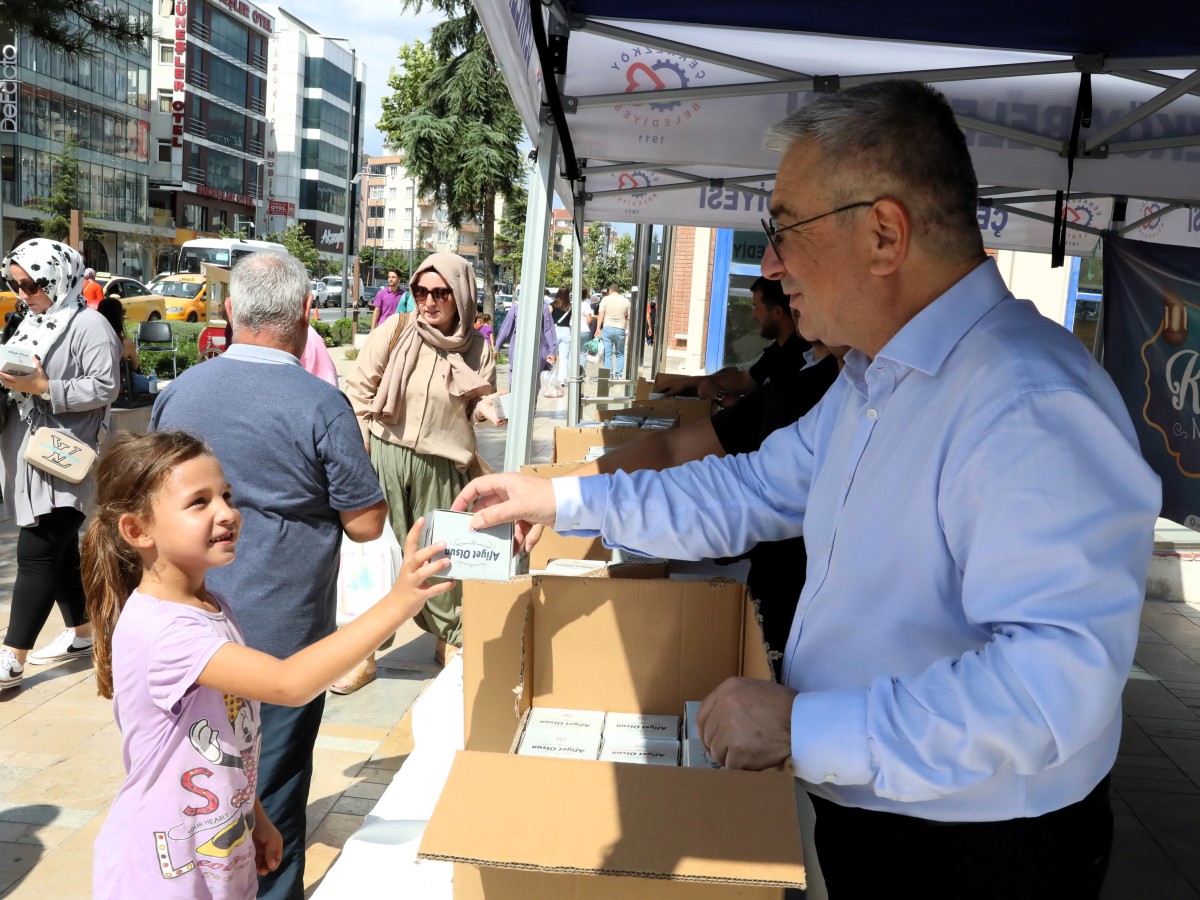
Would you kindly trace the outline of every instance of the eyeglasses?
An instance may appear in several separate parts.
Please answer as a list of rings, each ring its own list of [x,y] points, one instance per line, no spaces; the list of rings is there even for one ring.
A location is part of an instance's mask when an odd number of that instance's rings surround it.
[[[794,223],[780,228],[773,217],[766,219],[760,220],[773,249],[778,253],[781,245],[779,235],[785,232],[817,221],[824,218],[856,208],[873,206],[879,200],[863,201],[845,205],[829,211]]]
[[[410,289],[415,302],[424,302],[426,298],[431,296],[435,302],[441,303],[453,298],[453,292],[451,288],[445,287],[436,287],[431,289],[421,286],[415,286]]]
[[[31,279],[26,279],[20,281],[9,279],[8,283],[14,293],[22,291],[28,295],[33,295],[40,292],[41,286],[35,281]]]

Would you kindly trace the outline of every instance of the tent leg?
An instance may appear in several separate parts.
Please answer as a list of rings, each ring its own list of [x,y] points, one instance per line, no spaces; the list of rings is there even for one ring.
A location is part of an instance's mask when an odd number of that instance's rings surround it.
[[[504,465],[505,470],[513,472],[529,462],[538,382],[545,280],[545,267],[553,194],[552,179],[557,165],[558,149],[557,132],[544,118],[538,137],[537,165],[530,174],[517,323],[510,348],[510,389],[514,414],[508,425]]]
[[[576,202],[574,209],[574,222],[577,239],[573,241],[572,262],[572,314],[571,318],[573,333],[568,356],[567,409],[567,424],[571,427],[577,426],[580,420],[582,380],[579,363],[582,356],[582,328],[584,321],[581,295],[582,291],[582,259],[581,238],[583,227],[583,204]]]
[[[635,283],[637,287],[636,299],[631,308],[628,336],[627,364],[624,377],[632,383],[627,395],[633,398],[636,394],[636,384],[640,377],[645,348],[644,333],[649,267],[649,254],[653,224],[638,224],[635,233]]]
[[[673,261],[675,230],[674,226],[663,226],[662,253],[660,268],[659,293],[654,328],[654,341],[651,368],[651,381],[656,380],[664,365],[667,345],[666,324],[669,320],[670,304],[669,300],[671,284],[670,272]]]

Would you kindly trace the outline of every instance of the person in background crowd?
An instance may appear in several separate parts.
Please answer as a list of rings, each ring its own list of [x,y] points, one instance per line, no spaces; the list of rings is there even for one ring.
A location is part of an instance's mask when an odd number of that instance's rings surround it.
[[[97,309],[100,303],[104,298],[104,292],[103,288],[96,279],[96,269],[88,267],[84,271],[84,282],[82,288],[82,294],[88,306],[93,309]]]
[[[741,552],[755,541],[804,534],[809,568],[783,661],[783,684],[737,678],[725,680],[702,704],[697,723],[710,756],[728,768],[764,770],[789,761],[816,808],[816,845],[830,898],[883,897],[894,891],[896,871],[918,871],[921,897],[1097,898],[1101,893],[1113,838],[1108,776],[1119,749],[1122,695],[1132,663],[1162,487],[1142,457],[1125,405],[1108,375],[1071,333],[1012,295],[983,249],[976,214],[978,186],[966,140],[945,97],[922,83],[899,79],[859,85],[817,98],[770,130],[767,147],[784,152],[772,193],[762,274],[782,281],[806,338],[849,347],[842,373],[820,403],[796,425],[773,433],[759,452],[703,460],[663,471],[547,481],[511,473],[478,479],[455,501],[456,510],[476,504],[473,528],[514,520],[551,524],[562,534],[602,534],[610,544],[661,557],[691,559]]]
[[[0,653],[0,690],[18,687],[23,680],[25,665],[91,657],[92,640],[81,578],[78,533],[95,498],[94,472],[75,485],[27,462],[24,456],[35,429],[46,426],[65,432],[71,439],[96,450],[109,418],[109,407],[119,393],[120,345],[104,317],[87,306],[82,295],[84,265],[81,255],[66,244],[38,237],[17,246],[3,261],[3,279],[29,308],[9,342],[34,353],[34,372],[23,376],[0,372],[6,416],[0,434],[0,464],[5,518],[14,517],[19,530],[16,547],[17,564],[8,627]],[[67,628],[36,653],[29,654],[56,601]]]
[[[555,293],[551,308],[551,316],[555,324],[556,340],[557,371],[558,381],[564,390],[571,376],[580,372],[568,373],[568,369],[571,345],[576,339],[579,330],[572,325],[572,301],[569,288],[561,288]],[[579,356],[579,371],[583,371],[584,355],[581,350]]]
[[[656,381],[656,388],[671,396],[693,392],[702,399],[711,399],[722,407],[730,406],[740,398],[776,377],[793,373],[808,364],[805,355],[810,343],[797,334],[789,305],[789,299],[777,281],[761,277],[751,285],[752,314],[760,329],[760,336],[773,342],[765,348],[760,358],[747,371],[731,366],[707,376],[660,375]]]
[[[125,325],[125,309],[121,301],[115,298],[104,298],[96,309],[109,323],[121,344],[121,361],[131,363],[132,392],[136,394],[149,394],[149,378],[138,371],[139,363],[135,342],[127,336]]]
[[[481,335],[488,341],[489,345],[495,348],[495,337],[493,325],[492,326],[493,319],[491,315],[484,313],[479,316],[480,322],[478,329]]]
[[[542,319],[538,372],[545,371],[553,367],[557,360],[556,337],[552,318],[549,306],[541,302],[534,304],[541,307]],[[495,347],[497,353],[511,342],[510,359],[510,372],[513,366],[513,360],[520,357],[515,337],[520,305],[524,302],[514,298],[496,336]]]
[[[242,540],[237,565],[210,571],[207,586],[226,599],[235,613],[249,647],[283,659],[334,633],[338,563],[343,534],[357,543],[377,539],[386,525],[387,505],[362,443],[352,407],[339,390],[304,371],[299,362],[307,341],[311,283],[303,265],[291,255],[258,252],[233,266],[225,314],[234,326],[237,341],[218,357],[188,369],[155,401],[151,429],[184,429],[201,437],[211,447],[237,493],[237,507],[242,517]],[[313,751],[326,699],[323,693],[299,708],[267,703],[262,706],[262,755],[258,772],[259,795],[265,811],[284,837],[280,867],[260,878],[259,896],[271,900],[303,898],[307,801],[313,768]]]
[[[495,390],[494,350],[473,326],[476,288],[473,266],[460,256],[435,252],[420,265],[410,285],[417,313],[403,330],[391,321],[370,334],[344,385],[357,416],[362,438],[389,503],[391,525],[398,538],[406,534],[418,517],[431,510],[447,508],[468,478],[468,471],[481,472],[473,422],[498,421],[491,395]],[[414,619],[419,626],[439,638],[438,657],[443,660],[461,645],[460,587],[431,599]],[[373,656],[363,664],[369,672],[375,668]]]
[[[620,379],[624,377],[624,365],[628,320],[631,307],[630,301],[619,292],[619,287],[615,283],[609,285],[608,292],[600,302],[597,320],[597,332],[601,337],[604,349],[604,366],[609,369],[611,378]]]
[[[336,388],[338,387],[338,377],[335,364],[328,350],[323,337],[310,325],[307,331],[307,337],[305,345],[299,359],[302,368]]]
[[[373,310],[371,324],[371,331],[382,324],[394,314],[402,314],[407,318],[413,311],[413,302],[411,297],[401,286],[401,274],[398,269],[388,269],[387,284],[377,292],[372,302]]]

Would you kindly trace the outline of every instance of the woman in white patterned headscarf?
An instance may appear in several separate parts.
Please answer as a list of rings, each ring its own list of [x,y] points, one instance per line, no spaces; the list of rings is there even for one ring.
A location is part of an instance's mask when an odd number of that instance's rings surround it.
[[[90,476],[74,485],[27,464],[23,456],[31,432],[46,425],[66,432],[96,450],[108,419],[109,407],[118,394],[120,345],[108,323],[99,313],[87,307],[82,295],[84,265],[81,255],[66,244],[40,237],[17,246],[3,261],[2,276],[23,303],[15,315],[24,315],[8,343],[29,349],[34,355],[34,372],[22,376],[0,372],[4,421],[0,433],[0,457],[5,515],[15,516],[20,529],[17,544],[18,569],[13,591],[9,627],[0,651],[0,691],[20,685],[26,663],[39,664],[74,658],[91,658],[91,642],[79,567],[78,531],[94,498],[94,479]],[[67,627],[52,643],[33,654],[28,654],[57,600]]]

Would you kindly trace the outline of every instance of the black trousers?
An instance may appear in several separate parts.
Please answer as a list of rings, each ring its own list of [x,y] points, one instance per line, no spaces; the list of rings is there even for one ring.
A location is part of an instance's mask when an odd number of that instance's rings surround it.
[[[73,508],[59,507],[39,517],[37,526],[20,528],[17,543],[17,573],[14,583],[10,621],[4,643],[11,648],[30,650],[45,625],[56,600],[67,626],[72,627],[87,623],[84,594],[80,571],[79,530],[85,518],[83,513]]]
[[[259,877],[257,897],[272,900],[303,900],[307,802],[313,770],[313,753],[326,697],[324,693],[303,707],[284,707],[265,703],[261,705],[262,747],[258,771],[257,793],[266,813],[284,838],[281,865],[272,873]]]
[[[816,816],[815,841],[830,900],[855,900],[911,894],[927,900],[963,900],[1089,900],[1100,895],[1111,852],[1113,820],[1109,799],[1109,779],[1107,775],[1083,801],[1039,817],[976,823],[939,823],[896,814],[847,808],[812,795]]]

